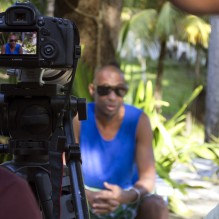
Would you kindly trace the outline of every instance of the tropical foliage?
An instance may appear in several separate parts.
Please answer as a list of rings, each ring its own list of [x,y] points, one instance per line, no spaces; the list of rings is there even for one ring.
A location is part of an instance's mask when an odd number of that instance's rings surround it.
[[[120,41],[118,49],[119,57],[130,60],[130,54],[132,54],[132,59],[136,58],[142,66],[146,66],[146,60],[147,56],[154,56],[158,59],[155,92],[156,99],[162,99],[162,82],[164,67],[164,60],[166,56],[167,48],[167,43],[171,35],[177,40],[186,41],[195,47],[197,52],[195,72],[198,80],[199,78],[200,53],[203,48],[207,48],[210,31],[210,25],[205,20],[198,17],[185,14],[176,9],[170,2],[167,2],[162,5],[161,10],[149,9],[124,8],[123,13],[123,25],[120,32]]]
[[[31,1],[43,14],[46,13],[47,7],[47,0],[31,0]],[[17,0],[1,0],[0,11],[1,12],[5,11],[8,7],[17,2]],[[25,0],[21,0],[18,2],[28,2]]]
[[[154,136],[153,140],[154,152],[156,160],[156,167],[158,175],[168,183],[173,189],[177,189],[183,193],[186,193],[186,187],[190,187],[190,185],[182,184],[171,179],[170,174],[172,170],[177,164],[182,163],[186,164],[191,170],[196,171],[192,163],[192,159],[199,157],[206,159],[210,159],[218,162],[219,145],[218,145],[215,140],[215,144],[211,144],[201,143],[187,134],[186,133],[186,114],[188,107],[197,96],[199,95],[203,88],[201,85],[194,90],[192,94],[175,115],[171,118],[167,120],[163,115],[158,113],[156,109],[156,104],[162,105],[168,108],[169,104],[167,102],[163,101],[158,102],[154,97],[152,84],[150,80],[146,84],[142,81],[140,81],[137,91],[135,100],[134,101],[134,105],[144,110],[144,111],[150,118],[152,126]],[[188,213],[185,205],[174,195],[169,197],[170,205],[169,204],[170,209],[180,215],[184,216]]]

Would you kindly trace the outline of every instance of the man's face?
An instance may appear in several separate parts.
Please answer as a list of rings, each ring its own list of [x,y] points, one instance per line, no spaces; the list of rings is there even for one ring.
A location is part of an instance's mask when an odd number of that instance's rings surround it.
[[[17,40],[16,36],[12,35],[11,37],[10,35],[9,42],[9,43],[11,47],[15,47]]]
[[[127,90],[126,87],[123,76],[122,74],[118,73],[116,68],[110,66],[105,68],[100,72],[96,75],[95,81],[93,87],[93,93],[96,104],[96,112],[101,114],[103,116],[110,118],[114,116],[118,113],[120,108],[123,104],[123,97],[126,93]]]

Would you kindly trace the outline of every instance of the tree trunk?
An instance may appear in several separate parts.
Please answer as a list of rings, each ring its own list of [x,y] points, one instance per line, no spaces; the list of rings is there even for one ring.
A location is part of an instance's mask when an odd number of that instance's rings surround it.
[[[55,0],[47,0],[47,10],[46,15],[51,17],[54,16],[54,8]]]
[[[156,81],[155,90],[155,99],[157,100],[161,100],[162,98],[162,82],[163,74],[164,64],[164,60],[166,52],[166,42],[164,39],[161,43],[160,55],[159,56],[158,65]],[[157,107],[158,112],[159,111],[161,110],[161,106],[159,104]]]
[[[205,132],[205,141],[209,142],[211,139],[212,134],[213,136],[218,137],[219,135],[219,94],[218,96],[219,90],[219,37],[219,16],[212,16],[211,19],[211,29],[212,31],[210,37],[208,56],[208,73],[207,77],[206,110]]]
[[[55,10],[54,15],[57,17],[64,17],[74,21],[76,24],[79,30],[81,41],[82,46],[83,44],[82,61],[87,64],[90,68],[92,70],[111,61],[115,61],[115,57],[117,45],[118,36],[120,25],[120,18],[122,7],[122,0],[109,0],[105,1],[101,0],[77,0],[73,1],[67,0],[55,0]]]
[[[196,48],[197,55],[196,53],[195,68],[195,80],[194,87],[198,87],[196,86],[200,85],[200,79],[201,81],[200,76],[200,57],[201,59],[200,54],[201,51],[198,45]]]

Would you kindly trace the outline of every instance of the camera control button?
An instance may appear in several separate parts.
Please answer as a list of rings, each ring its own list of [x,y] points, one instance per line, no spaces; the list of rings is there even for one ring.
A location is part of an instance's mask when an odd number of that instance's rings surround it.
[[[65,18],[63,21],[64,25],[68,25],[68,22]]]
[[[49,55],[49,56],[53,54],[54,50],[54,47],[51,45],[46,45],[44,49],[44,53],[47,55]]]
[[[55,23],[59,20],[57,19],[59,18],[53,17],[52,21]]]
[[[45,24],[45,22],[43,18],[39,18],[37,22],[38,25],[40,26],[44,26]]]
[[[59,18],[61,19],[58,19],[58,23],[61,24],[63,23],[63,19]]]
[[[45,42],[46,38],[45,40],[45,37],[41,37],[40,40],[41,42]]]
[[[49,36],[50,34],[49,30],[45,28],[42,28],[40,32],[41,32],[41,34],[45,36]]]
[[[55,57],[57,52],[56,47],[55,45],[51,43],[49,43],[45,44],[43,47],[42,45],[41,52],[42,56],[45,58],[50,59],[54,57]]]

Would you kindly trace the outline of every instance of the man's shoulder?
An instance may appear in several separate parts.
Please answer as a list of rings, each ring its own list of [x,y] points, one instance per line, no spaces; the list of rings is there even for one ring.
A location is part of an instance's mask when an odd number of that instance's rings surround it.
[[[17,43],[16,46],[18,48],[22,47],[21,46],[21,45]]]
[[[135,106],[128,104],[124,104],[124,106],[126,110],[127,111],[131,111],[141,113],[144,111],[140,109]]]
[[[126,104],[124,104],[125,110],[125,121],[129,122],[133,124],[134,122],[134,124],[138,124],[139,121],[142,115],[143,114],[144,114],[143,110],[140,109],[132,105]]]
[[[88,104],[87,102],[87,107],[88,113],[90,111],[94,111],[95,105],[95,103],[93,102],[89,102]]]
[[[87,103],[87,114],[90,121],[91,121],[91,118],[93,118],[95,113],[95,103],[94,102],[91,102]],[[87,121],[86,119],[85,121]]]
[[[88,104],[87,102],[87,106],[91,107],[95,105],[95,103],[93,102],[89,102]]]

